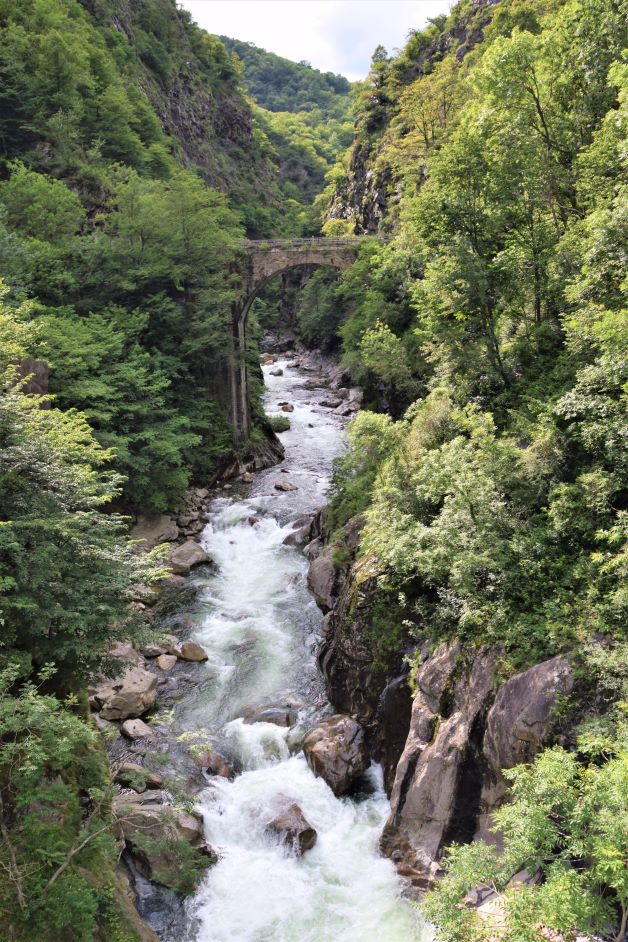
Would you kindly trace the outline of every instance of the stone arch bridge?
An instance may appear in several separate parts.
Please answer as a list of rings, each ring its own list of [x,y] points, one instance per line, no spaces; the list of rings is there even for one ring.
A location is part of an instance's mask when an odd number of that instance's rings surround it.
[[[248,385],[245,349],[247,315],[254,299],[263,286],[279,273],[291,268],[304,265],[328,266],[341,270],[347,269],[355,261],[361,238],[357,237],[344,239],[322,238],[246,241],[241,243],[237,271],[241,282],[233,308],[233,324],[234,350],[229,369],[229,412],[237,444],[247,439],[250,429],[250,420],[248,404]]]

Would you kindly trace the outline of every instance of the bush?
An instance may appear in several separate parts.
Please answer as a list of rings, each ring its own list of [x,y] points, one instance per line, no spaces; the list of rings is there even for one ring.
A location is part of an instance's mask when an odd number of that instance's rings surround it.
[[[291,424],[289,418],[283,415],[269,416],[272,429],[275,433],[279,433],[287,431],[291,428]]]

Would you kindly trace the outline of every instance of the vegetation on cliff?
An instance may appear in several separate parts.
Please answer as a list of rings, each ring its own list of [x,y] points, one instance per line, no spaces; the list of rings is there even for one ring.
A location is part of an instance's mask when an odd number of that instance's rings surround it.
[[[379,594],[390,604],[390,627],[380,620],[377,629],[395,640],[403,617],[407,641],[491,643],[503,652],[502,669],[506,675],[563,651],[574,657],[582,678],[571,697],[570,753],[543,753],[534,768],[514,773],[514,804],[500,815],[509,853],[500,861],[483,845],[452,852],[450,875],[429,905],[443,940],[491,937],[492,928],[463,905],[465,895],[475,884],[495,880],[500,892],[518,867],[541,868],[543,885],[505,894],[506,939],[533,939],[541,924],[568,935],[575,927],[596,932],[625,918],[626,888],[618,862],[625,852],[625,835],[600,813],[606,803],[625,816],[625,726],[622,684],[604,691],[604,663],[626,649],[626,394],[628,347],[626,288],[626,204],[627,8],[620,0],[501,3],[460,4],[391,58],[380,48],[357,108],[356,138],[350,152],[331,175],[326,232],[381,231],[389,241],[368,241],[353,269],[337,278],[317,274],[307,286],[298,317],[312,340],[333,330],[348,374],[364,386],[372,412],[361,412],[350,431],[350,449],[336,469],[331,520],[338,529],[357,512],[365,516],[359,552],[378,574]],[[554,808],[547,791],[552,783],[576,811]],[[564,820],[560,846],[552,844],[555,821]]]

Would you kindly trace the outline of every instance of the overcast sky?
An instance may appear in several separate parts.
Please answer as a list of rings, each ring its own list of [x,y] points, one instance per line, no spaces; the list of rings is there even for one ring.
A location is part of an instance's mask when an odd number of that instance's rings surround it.
[[[403,46],[409,30],[422,28],[430,17],[449,12],[453,0],[178,0],[179,5],[189,10],[198,24],[209,32],[251,42],[258,46],[295,61],[307,60],[317,69],[343,74],[351,80],[364,78],[368,72],[372,53],[378,44],[383,44],[390,53],[394,48]]]

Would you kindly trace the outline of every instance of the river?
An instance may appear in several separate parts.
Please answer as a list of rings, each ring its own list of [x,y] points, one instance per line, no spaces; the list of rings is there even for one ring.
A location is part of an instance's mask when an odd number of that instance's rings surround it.
[[[333,459],[343,452],[345,438],[343,421],[318,404],[326,391],[313,387],[311,375],[280,360],[265,369],[267,413],[276,414],[282,401],[292,402],[291,429],[280,436],[287,453],[282,465],[257,474],[251,486],[235,486],[213,501],[202,540],[217,569],[202,576],[192,635],[209,654],[200,683],[176,706],[176,725],[208,737],[243,770],[232,780],[214,778],[197,800],[204,817],[207,841],[221,854],[186,907],[185,942],[366,942],[411,942],[427,938],[417,908],[403,898],[403,888],[390,861],[378,855],[377,844],[389,808],[378,766],[372,766],[361,794],[337,799],[324,781],[310,772],[299,746],[304,731],[319,719],[332,714],[316,664],[315,653],[321,616],[306,587],[307,561],[301,551],[283,543],[295,518],[324,504]],[[266,832],[265,826],[284,797],[297,802],[318,835],[317,844],[299,859]],[[248,708],[270,703],[293,709],[299,718],[291,729],[267,723],[244,724],[241,713]],[[280,493],[273,486],[277,480],[289,481],[299,489]],[[281,376],[270,375],[278,367],[284,370]]]

